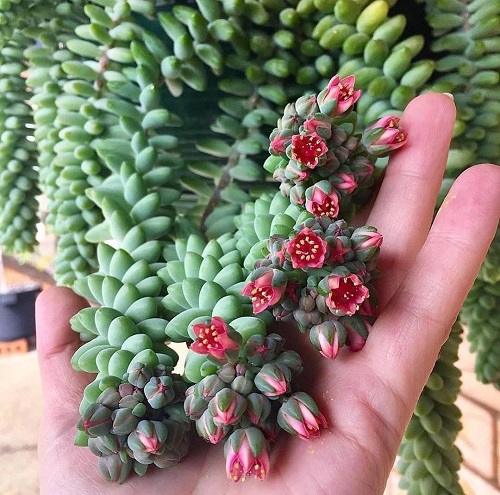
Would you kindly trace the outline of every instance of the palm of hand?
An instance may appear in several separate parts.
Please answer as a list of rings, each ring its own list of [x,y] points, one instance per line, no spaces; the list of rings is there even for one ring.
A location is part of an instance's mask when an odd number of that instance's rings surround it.
[[[500,183],[499,169],[489,166],[474,167],[459,178],[429,232],[435,202],[445,163],[454,117],[452,101],[441,95],[426,95],[415,100],[405,112],[403,122],[409,136],[408,144],[394,156],[366,222],[377,227],[385,236],[379,266],[383,275],[378,286],[381,313],[362,353],[343,353],[333,362],[320,357],[297,331],[282,326],[281,333],[286,336],[288,347],[300,351],[305,363],[305,371],[299,378],[301,388],[313,396],[330,424],[318,440],[307,442],[283,434],[271,451],[271,475],[263,482],[250,481],[234,485],[226,479],[222,446],[212,446],[195,437],[189,454],[178,466],[164,470],[151,469],[145,478],[132,477],[123,487],[101,480],[97,472],[95,456],[87,450],[73,446],[78,404],[88,377],[70,371],[70,358],[78,344],[78,337],[69,330],[68,319],[85,304],[82,300],[66,289],[55,289],[42,295],[38,304],[38,347],[45,401],[39,446],[42,494],[134,494],[159,492],[183,494],[299,494],[373,495],[382,493],[406,425],[439,351],[471,285],[497,226],[500,203],[497,193]]]

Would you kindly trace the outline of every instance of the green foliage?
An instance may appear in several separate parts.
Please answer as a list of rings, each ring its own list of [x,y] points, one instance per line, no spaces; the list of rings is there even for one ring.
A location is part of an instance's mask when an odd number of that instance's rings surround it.
[[[448,494],[459,495],[464,493],[459,485],[458,472],[462,459],[460,451],[454,444],[457,435],[461,428],[460,411],[454,403],[457,397],[461,383],[460,379],[461,371],[454,365],[458,358],[458,346],[461,341],[462,327],[457,323],[453,326],[449,339],[441,349],[439,357],[418,402],[414,413],[407,428],[399,453],[398,469],[402,474],[400,488],[408,489],[408,493],[426,495]]]

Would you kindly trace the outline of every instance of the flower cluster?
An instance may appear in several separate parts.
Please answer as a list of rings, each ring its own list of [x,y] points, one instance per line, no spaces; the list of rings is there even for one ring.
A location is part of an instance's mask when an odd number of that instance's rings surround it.
[[[105,387],[95,402],[88,405],[78,423],[77,428],[88,436],[88,447],[99,459],[99,469],[106,479],[123,483],[132,470],[141,476],[145,474],[149,465],[165,468],[176,464],[186,455],[189,445],[189,437],[190,423],[184,412],[182,403],[187,386],[178,375],[173,375],[162,365],[152,367],[136,362],[118,383]]]
[[[280,190],[293,204],[305,206],[306,210],[315,216],[328,216],[335,219],[339,214],[339,207],[342,200],[371,185],[375,158],[393,151],[405,143],[406,137],[401,128],[398,117],[390,116],[381,119],[368,129],[362,136],[355,133],[357,117],[353,107],[360,97],[362,91],[354,89],[355,79],[353,75],[341,79],[336,74],[320,93],[300,97],[295,103],[287,105],[283,116],[278,122],[278,127],[271,133],[269,150],[271,155],[265,166],[281,184]]]
[[[302,362],[299,354],[284,347],[284,339],[278,334],[254,334],[244,341],[241,336],[219,317],[212,317],[208,322],[192,324],[192,333],[197,337],[189,348],[195,353],[204,355],[213,365],[212,372],[187,389],[184,409],[187,416],[195,422],[198,434],[210,443],[216,444],[225,440],[226,467],[228,478],[234,481],[243,481],[250,475],[262,480],[269,472],[269,445],[276,440],[281,429],[304,440],[319,436],[319,428],[327,426],[326,420],[311,397],[303,392],[291,393],[291,380],[302,371]],[[268,296],[258,292],[257,301]]]
[[[271,309],[276,320],[295,321],[300,331],[307,332],[314,347],[325,357],[334,359],[344,344],[355,351],[362,349],[375,319],[376,295],[373,283],[377,274],[375,267],[383,236],[372,226],[349,227],[345,221],[338,218],[354,193],[370,184],[375,158],[389,153],[404,145],[406,140],[399,118],[394,116],[383,117],[370,127],[361,135],[356,133],[356,116],[353,107],[362,93],[354,88],[354,75],[340,79],[337,74],[319,94],[303,96],[285,108],[284,114],[270,138],[270,157],[263,166],[281,183],[280,191],[294,205],[305,210],[301,222],[287,235],[273,235],[268,242],[269,255],[257,261],[241,294],[250,298],[255,315]]]
[[[270,252],[266,258],[259,261],[248,282],[242,290],[242,294],[250,297],[256,314],[270,308],[277,320],[295,320],[302,332],[309,331],[311,341],[324,357],[334,358],[345,343],[353,350],[360,350],[373,323],[376,296],[372,283],[376,274],[375,266],[383,238],[374,227],[365,226],[356,228],[348,227],[344,220],[333,220],[327,216],[308,219],[291,232],[288,238],[275,236],[270,241]]]

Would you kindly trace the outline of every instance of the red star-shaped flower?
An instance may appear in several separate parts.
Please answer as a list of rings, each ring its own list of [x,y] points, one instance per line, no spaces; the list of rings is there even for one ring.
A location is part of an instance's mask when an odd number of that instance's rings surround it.
[[[291,258],[293,268],[318,268],[323,265],[327,248],[327,242],[315,233],[310,228],[304,228],[288,243],[287,250]]]

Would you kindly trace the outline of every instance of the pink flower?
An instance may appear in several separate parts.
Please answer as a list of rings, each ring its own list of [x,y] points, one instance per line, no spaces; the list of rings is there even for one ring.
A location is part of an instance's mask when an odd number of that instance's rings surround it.
[[[284,402],[278,412],[277,419],[278,423],[284,430],[293,435],[297,435],[301,440],[308,440],[312,438],[317,438],[320,434],[319,430],[320,426],[327,428],[327,422],[324,416],[320,412],[314,401],[307,393],[299,392],[292,395],[288,400]]]
[[[324,188],[317,185],[328,181],[322,181],[319,183],[306,190],[306,209],[316,217],[327,216],[334,219],[339,213],[339,195],[334,189],[329,192],[325,192]],[[330,187],[332,186],[328,186],[327,191]]]
[[[297,134],[292,137],[292,142],[291,155],[292,159],[311,169],[315,168],[318,164],[320,158],[328,153],[328,148],[324,140],[315,132],[308,134]]]
[[[334,116],[338,116],[349,110],[359,99],[361,95],[361,90],[354,90],[355,77],[353,75],[346,77],[341,80],[338,75],[335,75],[329,82],[327,86],[318,96],[318,103],[321,111]],[[331,109],[332,105],[335,101],[336,103],[335,107]]]
[[[347,194],[351,194],[358,186],[354,176],[351,174],[340,172],[336,174],[334,185],[337,190],[343,191]]]
[[[225,354],[226,350],[238,349],[239,347],[238,343],[232,340],[228,334],[228,328],[224,320],[218,317],[213,317],[210,324],[197,324],[193,325],[193,330],[196,335],[197,339],[191,344],[190,349],[199,354],[208,354],[216,358],[222,360],[226,359]]]
[[[265,478],[269,471],[269,457],[267,443],[263,433],[258,429],[254,427],[239,429],[233,432],[227,441],[224,449],[226,460],[226,471],[228,478],[236,482],[240,481],[244,481],[247,477],[252,475],[261,480]]]
[[[343,277],[339,275],[333,274],[328,276],[327,282],[329,290],[329,294],[326,298],[326,303],[334,315],[341,316],[352,316],[359,308],[363,301],[369,297],[369,289],[363,285],[361,280],[356,274],[351,274],[347,277]]]
[[[327,242],[310,229],[306,227],[299,232],[296,237],[292,238],[288,244],[287,251],[291,257],[292,265],[294,269],[299,268],[319,268],[323,265],[327,248]]]
[[[400,118],[395,116],[387,116],[380,119],[364,131],[363,140],[369,152],[376,154],[383,154],[398,149],[406,143],[407,138],[400,124]]]
[[[250,297],[252,302],[254,314],[257,314],[278,303],[286,289],[286,284],[278,287],[272,286],[275,270],[272,269],[267,271],[255,280],[248,283],[242,290],[242,295]]]

